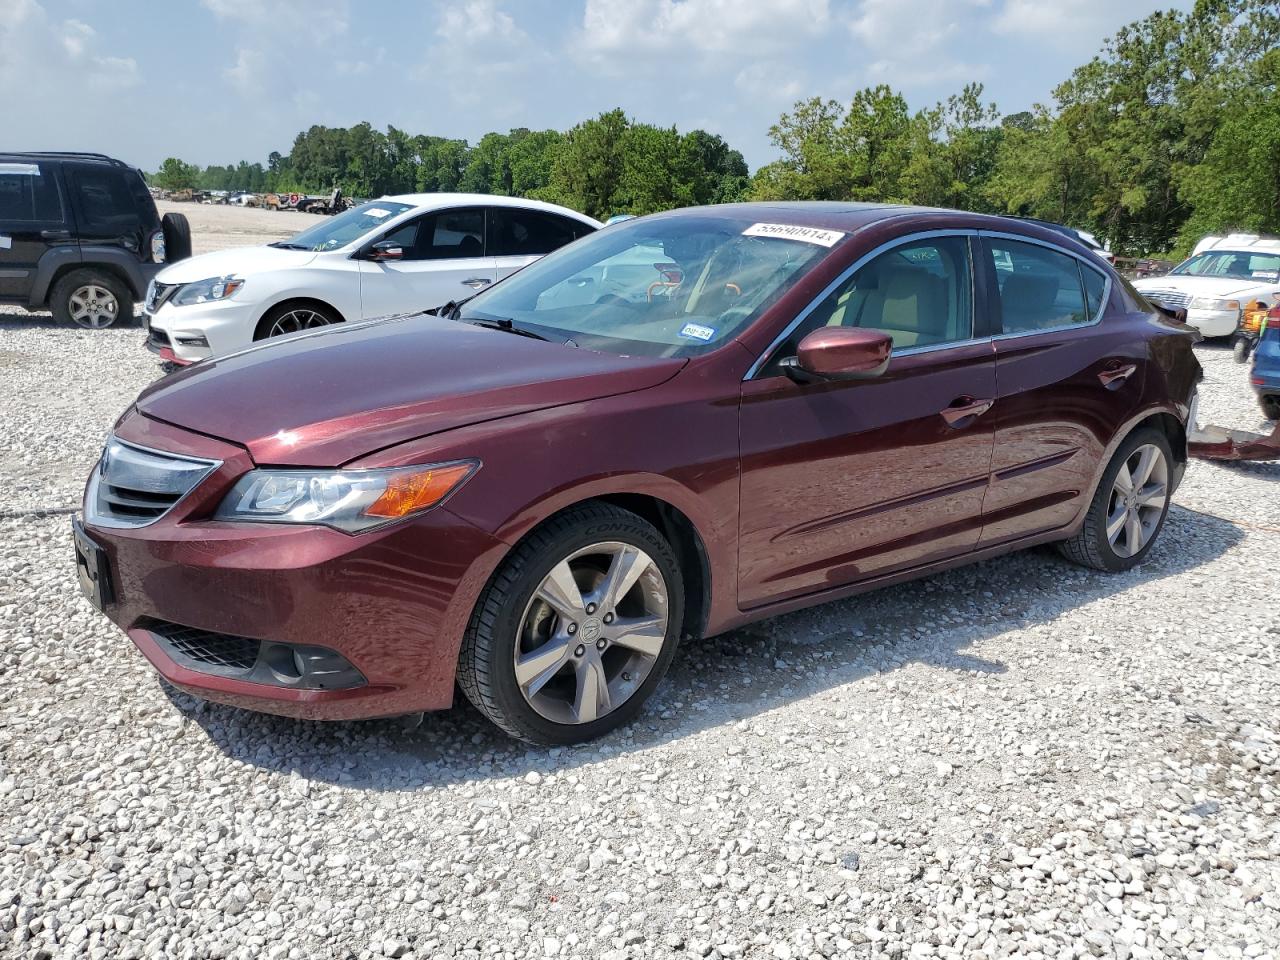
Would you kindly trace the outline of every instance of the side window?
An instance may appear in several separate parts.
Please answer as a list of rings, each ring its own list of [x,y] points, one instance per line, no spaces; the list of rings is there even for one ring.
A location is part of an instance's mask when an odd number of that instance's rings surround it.
[[[490,209],[491,225],[489,254],[495,256],[542,256],[592,231],[587,226],[554,214],[511,208],[496,207]]]
[[[85,231],[104,230],[109,231],[132,227],[137,221],[136,205],[122,171],[115,168],[105,167],[101,169],[80,168],[74,171],[73,177],[74,189],[82,222],[81,226]]]
[[[483,209],[466,209],[443,212],[426,217],[420,221],[413,259],[422,260],[455,259],[481,257],[485,255],[485,218]]]
[[[1079,267],[1083,278],[1088,307],[1088,320],[1096,318],[1103,305],[1106,281],[1101,273],[1080,263]]]
[[[431,218],[418,218],[395,228],[383,236],[379,242],[391,242],[399,244],[403,251],[403,260],[415,260],[422,258],[418,256],[417,241],[420,229],[425,219],[430,222]]]
[[[968,240],[963,237],[944,237],[912,242],[893,248],[864,265],[814,309],[775,351],[760,376],[776,375],[778,360],[795,355],[800,341],[812,331],[825,326],[857,327],[882,331],[892,338],[895,351],[964,341],[972,337],[971,273]]]
[[[1076,258],[1035,244],[991,238],[987,243],[994,265],[1000,297],[1003,334],[1032,332],[1088,322],[1079,262]]]
[[[59,188],[53,171],[46,164],[24,163],[0,163],[0,221],[17,223],[40,222],[62,223],[63,213]]]

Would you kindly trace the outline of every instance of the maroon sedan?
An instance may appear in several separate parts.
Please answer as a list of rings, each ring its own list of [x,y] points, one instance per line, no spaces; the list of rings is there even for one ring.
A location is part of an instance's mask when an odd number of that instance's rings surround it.
[[[268,712],[334,720],[448,708],[456,686],[506,732],[535,742],[569,742],[596,736],[634,717],[666,672],[680,640],[1040,543],[1057,542],[1070,559],[1111,572],[1138,565],[1153,547],[1186,462],[1186,425],[1199,376],[1192,329],[1155,310],[1082,245],[1031,223],[948,211],[850,204],[762,204],[680,210],[612,226],[553,254],[470,300],[421,315],[337,326],[196,365],[149,388],[119,421],[89,482],[75,537],[82,586],[172,684],[204,698]]]

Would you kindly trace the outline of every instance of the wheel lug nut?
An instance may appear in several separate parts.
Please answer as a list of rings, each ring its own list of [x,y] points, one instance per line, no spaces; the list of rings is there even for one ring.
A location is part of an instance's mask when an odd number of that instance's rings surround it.
[[[594,614],[597,608],[596,604],[590,602],[586,607],[587,614]]]
[[[602,638],[597,641],[596,645],[597,649],[603,651],[607,646],[607,639]]]
[[[611,624],[614,620],[614,613],[606,613],[603,618],[603,622],[606,624]]]
[[[575,623],[570,623],[567,628],[568,634],[572,635],[576,634],[579,626]]]
[[[578,645],[574,652],[575,657],[582,657],[585,653],[585,649],[586,649],[584,645]]]

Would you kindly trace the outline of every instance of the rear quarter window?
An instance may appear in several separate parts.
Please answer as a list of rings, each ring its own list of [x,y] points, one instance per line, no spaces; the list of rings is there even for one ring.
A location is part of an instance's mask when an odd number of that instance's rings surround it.
[[[88,231],[130,229],[139,222],[136,202],[125,172],[117,168],[82,168],[74,171],[72,181],[81,220],[81,228]]]
[[[1103,305],[1103,299],[1105,292],[1106,280],[1101,274],[1081,263],[1080,268],[1086,294],[1089,314],[1089,319],[1096,318]]]

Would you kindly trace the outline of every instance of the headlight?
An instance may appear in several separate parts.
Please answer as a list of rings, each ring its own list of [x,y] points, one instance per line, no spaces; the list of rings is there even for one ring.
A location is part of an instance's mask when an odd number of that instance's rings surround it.
[[[189,305],[222,300],[231,296],[244,286],[244,279],[229,277],[212,278],[186,284],[180,287],[169,301],[176,305]]]
[[[1240,310],[1240,300],[1229,300],[1204,297],[1192,298],[1189,305],[1191,309],[1221,311]]]
[[[326,525],[354,534],[430,509],[443,501],[475,472],[479,465],[475,460],[451,463],[386,469],[334,471],[267,469],[253,470],[241,478],[219,506],[215,519],[226,520]]]

